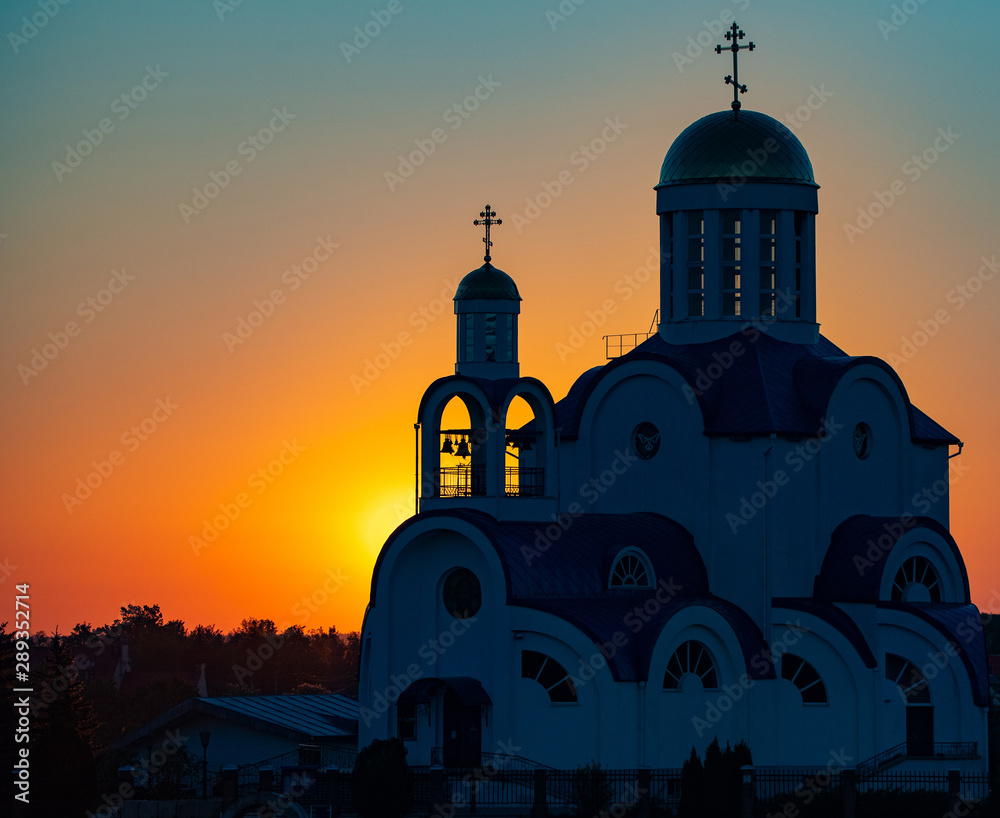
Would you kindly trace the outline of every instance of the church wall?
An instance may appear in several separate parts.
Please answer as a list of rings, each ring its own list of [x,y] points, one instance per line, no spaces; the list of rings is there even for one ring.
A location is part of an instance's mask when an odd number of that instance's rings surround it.
[[[754,684],[748,679],[742,649],[728,624],[717,612],[693,605],[678,613],[669,621],[661,634],[651,655],[647,696],[648,725],[647,750],[653,766],[681,766],[694,746],[701,756],[708,744],[717,736],[723,748],[728,740],[734,744],[749,737],[749,716]],[[717,675],[717,688],[706,689],[698,678],[691,674],[684,675],[677,689],[664,689],[665,672],[673,654],[689,639],[706,646],[714,661]]]
[[[874,366],[857,366],[843,378],[834,391],[827,408],[827,435],[819,457],[821,472],[821,529],[831,532],[847,517],[858,514],[877,516],[897,516],[905,512],[906,477],[909,472],[911,445],[909,424],[904,400],[895,383],[883,370]],[[855,454],[854,431],[861,422],[872,429],[868,439],[869,453],[862,459]]]
[[[619,742],[634,734],[634,718],[624,722],[628,727],[624,731],[614,717],[619,711],[617,699],[631,695],[626,689],[635,686],[615,683],[610,672],[593,642],[566,622],[550,615],[528,609],[512,608],[511,625],[515,638],[506,640],[508,705],[502,709],[495,697],[497,719],[495,733],[501,739],[508,737],[521,749],[518,754],[526,758],[541,760],[550,766],[572,768],[585,763],[588,759],[601,760],[605,767],[621,763]],[[521,654],[523,650],[537,651],[559,662],[573,681],[577,696],[576,703],[552,702],[544,688],[536,680],[521,678]]]
[[[672,368],[644,362],[620,368],[601,382],[591,396],[583,416],[578,444],[577,464],[587,470],[572,481],[568,495],[583,495],[582,502],[588,511],[615,513],[638,511],[654,511],[675,519],[694,533],[705,513],[697,499],[706,496],[708,442],[702,433],[702,421],[696,399],[687,400],[683,392],[684,382]],[[660,435],[659,451],[647,461],[636,457],[633,438],[638,426],[648,422],[656,426]],[[589,484],[582,493],[578,487]]]
[[[754,689],[754,742],[751,747],[757,764],[814,766],[824,769],[834,753],[845,753],[856,762],[873,754],[866,751],[871,742],[863,735],[870,730],[870,722],[864,716],[870,709],[871,671],[865,667],[847,641],[823,621],[797,611],[774,611],[769,644],[776,659],[776,680],[759,682]],[[782,678],[782,657],[786,654],[797,656],[809,663],[821,677],[827,694],[827,703],[807,703],[793,681]]]
[[[903,657],[919,668],[927,681],[934,713],[934,743],[978,741],[980,754],[985,755],[982,709],[974,706],[969,678],[962,659],[949,648],[946,638],[930,625],[902,612],[882,609],[880,613],[879,641],[880,651],[876,654],[880,663],[879,682],[882,694],[878,721],[882,748],[888,748],[904,741],[906,737],[905,716],[906,704],[894,682],[885,678],[884,662],[886,653],[893,653]]]

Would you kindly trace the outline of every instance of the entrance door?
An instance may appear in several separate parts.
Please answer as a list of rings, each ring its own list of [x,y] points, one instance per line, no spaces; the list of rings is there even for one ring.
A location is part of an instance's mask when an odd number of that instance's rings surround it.
[[[906,711],[906,743],[908,756],[933,756],[934,752],[933,746],[934,742],[933,719],[934,708],[927,706],[907,706]]]
[[[444,696],[443,732],[443,763],[445,767],[477,767],[481,760],[481,709],[479,705],[465,706],[455,691],[449,687]]]

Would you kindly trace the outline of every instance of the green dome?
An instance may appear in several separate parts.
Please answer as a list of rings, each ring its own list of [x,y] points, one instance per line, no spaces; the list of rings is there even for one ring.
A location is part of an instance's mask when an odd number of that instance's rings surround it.
[[[519,294],[515,283],[512,278],[502,271],[487,263],[481,267],[469,273],[461,280],[453,300],[470,299],[487,299],[522,300]]]
[[[690,125],[675,140],[666,155],[660,175],[659,186],[699,183],[714,183],[724,179],[745,177],[761,182],[806,184],[816,187],[812,166],[806,151],[795,135],[782,123],[762,113],[744,110],[736,117],[732,109],[708,115]]]

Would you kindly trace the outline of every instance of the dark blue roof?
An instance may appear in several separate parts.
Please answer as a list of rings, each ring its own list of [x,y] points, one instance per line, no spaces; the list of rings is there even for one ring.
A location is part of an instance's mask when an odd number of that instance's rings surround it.
[[[906,525],[906,519],[898,517],[876,517],[865,515],[855,515],[843,521],[834,531],[819,574],[814,583],[814,597],[819,600],[847,602],[876,602],[879,598],[879,592],[888,555],[904,533],[921,528],[932,530],[947,542],[961,571],[964,588],[964,599],[968,603],[970,593],[968,576],[963,559],[950,532],[936,520],[928,517],[909,517],[910,524]]]
[[[508,604],[551,613],[575,625],[598,645],[613,641],[620,630],[628,640],[608,663],[614,678],[621,680],[647,679],[651,652],[662,629],[674,614],[691,605],[702,605],[718,612],[731,625],[743,652],[749,678],[774,678],[774,668],[761,632],[749,616],[735,605],[710,594],[705,566],[689,532],[677,522],[656,513],[586,514],[569,521],[565,528],[543,522],[499,521],[484,512],[462,509],[423,512],[402,524],[389,538],[374,567],[370,607],[375,607],[375,590],[384,556],[398,536],[416,522],[436,518],[460,520],[475,526],[490,540],[503,566]],[[656,577],[656,588],[608,588],[608,581],[615,556],[627,546],[639,547],[649,557]]]
[[[747,176],[755,182],[792,183],[816,186],[808,154],[797,138],[786,126],[769,116],[755,111],[741,110],[738,116],[730,109],[703,117],[686,128],[674,141],[667,153],[661,171],[659,185],[666,185],[716,182],[722,179]]]
[[[773,598],[771,607],[802,611],[815,616],[830,625],[848,639],[867,668],[873,668],[877,666],[877,662],[864,636],[855,621],[842,609],[831,603],[802,598]]]
[[[957,444],[959,440],[913,406],[899,377],[887,363],[875,357],[850,357],[824,337],[815,344],[800,344],[781,341],[752,329],[711,342],[681,345],[668,343],[657,333],[629,353],[581,376],[565,398],[556,404],[556,424],[562,428],[562,438],[576,439],[586,400],[602,378],[626,363],[645,360],[663,362],[680,372],[697,397],[705,422],[705,434],[712,436],[738,436],[780,434],[800,436],[815,435],[821,427],[832,392],[840,378],[851,368],[865,363],[880,367],[896,382],[906,403],[912,441],[938,445]],[[737,342],[743,353],[735,357],[729,352]],[[718,360],[733,360],[728,368],[720,367]]]
[[[704,596],[708,594],[708,580],[705,566],[689,532],[681,525],[660,514],[645,512],[626,514],[587,514],[570,520],[564,530],[554,523],[510,521],[501,522],[483,512],[466,509],[424,511],[400,525],[387,540],[373,570],[371,606],[375,605],[374,593],[383,557],[397,537],[415,523],[437,517],[461,520],[473,525],[484,533],[496,550],[504,567],[508,601],[539,598],[630,598],[636,594],[647,596],[651,591],[626,591],[607,588],[613,559],[622,548],[629,546],[640,548],[650,559],[656,578],[672,584],[676,597]]]
[[[453,300],[476,299],[488,299],[521,300],[516,284],[509,275],[488,263],[469,273],[460,282]]]
[[[989,669],[985,638],[979,611],[971,604],[880,602],[878,607],[900,610],[917,616],[932,625],[949,640],[950,644],[961,658],[969,677],[975,703],[979,707],[989,707]],[[913,660],[922,659],[917,665],[923,666],[929,657],[912,657]]]

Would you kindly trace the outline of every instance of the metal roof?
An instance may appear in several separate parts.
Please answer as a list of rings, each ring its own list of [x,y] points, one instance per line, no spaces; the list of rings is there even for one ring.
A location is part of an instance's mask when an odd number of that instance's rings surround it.
[[[903,525],[899,517],[856,515],[843,521],[833,532],[820,572],[815,581],[814,596],[817,600],[847,602],[877,602],[888,555],[903,534],[922,528],[932,530],[947,542],[961,571],[965,602],[970,600],[969,580],[963,558],[950,532],[936,520],[925,516],[913,517],[911,525]],[[881,553],[874,561],[869,552],[874,542]],[[882,545],[887,537],[892,542],[887,546]]]
[[[973,604],[878,602],[877,607],[897,610],[917,616],[933,626],[948,639],[949,645],[958,653],[969,676],[975,704],[980,707],[989,707],[989,669],[985,638],[979,611]],[[928,657],[911,657],[924,660],[916,664],[923,666]]]
[[[509,275],[488,263],[469,273],[461,280],[453,300],[468,299],[490,299],[521,300],[516,284]]]
[[[661,171],[659,186],[698,183],[713,183],[735,177],[741,181],[746,177],[755,182],[795,183],[816,186],[812,166],[807,153],[797,138],[786,126],[769,116],[755,111],[741,110],[737,118],[732,109],[703,117],[686,128],[674,141],[667,153]]]
[[[312,694],[308,695],[273,695],[226,697],[193,697],[167,711],[140,728],[115,742],[115,746],[125,747],[195,715],[206,715],[244,725],[265,732],[278,733],[294,740],[305,741],[323,739],[356,737],[359,708],[357,700],[338,694]]]
[[[849,356],[823,336],[815,345],[784,342],[763,333],[747,334],[735,331],[732,336],[705,343],[680,345],[668,343],[657,333],[627,354],[581,376],[564,399],[556,403],[556,426],[562,428],[563,439],[577,439],[587,398],[601,380],[621,365],[644,360],[664,363],[678,371],[696,395],[705,423],[706,436],[734,436],[778,434],[813,437],[821,429],[833,388],[851,368],[864,364],[878,367],[896,382],[907,407],[912,441],[940,445],[957,444],[959,440],[911,403],[901,380],[889,364],[872,356]],[[717,371],[720,357],[733,363],[712,380],[702,373]],[[743,353],[734,357],[730,352],[734,343],[739,343]]]

